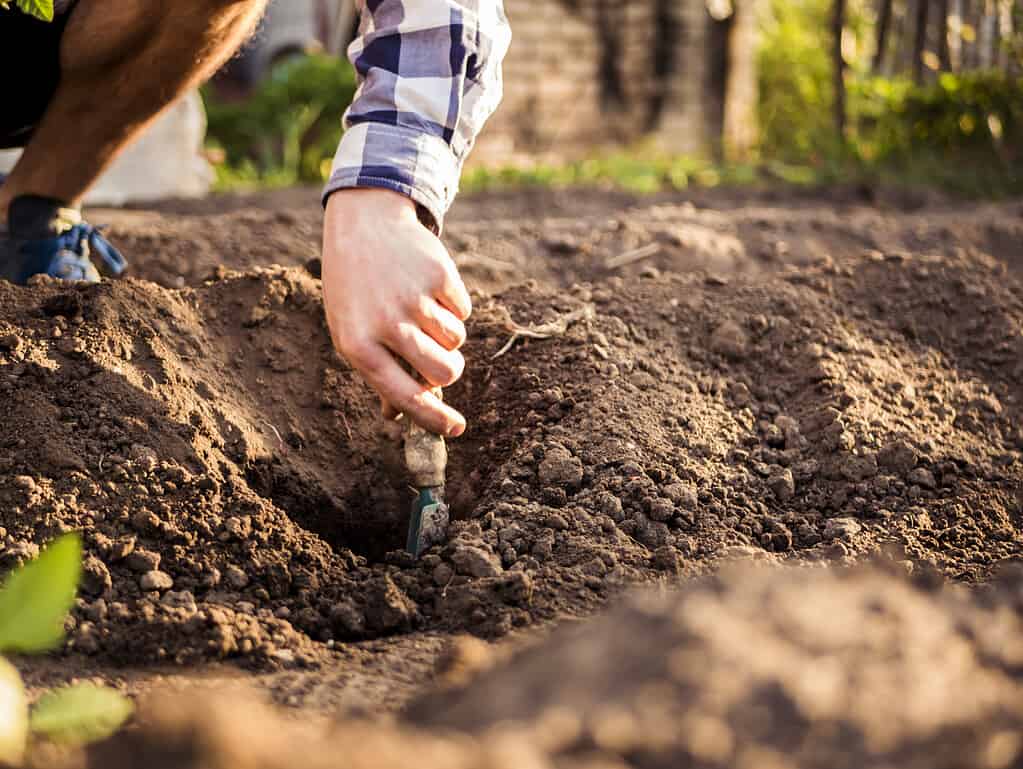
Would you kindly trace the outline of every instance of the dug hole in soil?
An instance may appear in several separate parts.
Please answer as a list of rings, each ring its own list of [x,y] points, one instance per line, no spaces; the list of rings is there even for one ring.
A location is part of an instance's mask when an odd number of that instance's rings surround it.
[[[497,638],[595,612],[628,587],[687,584],[679,597],[637,599],[572,635],[568,629],[454,692],[421,692],[397,726],[349,722],[335,728],[376,745],[441,751],[437,766],[498,766],[494,745],[520,745],[541,766],[771,765],[860,766],[875,760],[905,766],[945,745],[950,766],[1012,766],[1023,750],[1019,578],[1005,574],[1023,549],[1023,289],[1023,211],[1018,204],[975,206],[936,204],[914,211],[791,199],[625,200],[618,196],[566,192],[468,199],[456,211],[444,238],[475,293],[465,376],[445,397],[466,414],[471,430],[451,446],[448,493],[457,518],[449,543],[414,562],[401,551],[410,501],[396,427],[382,423],[372,394],[331,348],[322,315],[316,256],[318,213],[310,202],[203,213],[112,212],[112,238],[133,257],[137,279],[76,288],[44,280],[24,289],[0,284],[0,516],[3,568],[11,568],[67,529],[83,531],[88,558],[63,660],[105,674],[172,662],[187,671],[224,658],[259,673],[361,665],[355,650],[399,648],[408,639]],[[985,705],[966,711],[915,688],[934,644],[960,650],[935,686]],[[157,745],[200,727],[170,704],[126,740]],[[724,560],[790,564],[793,569],[710,579]],[[897,678],[901,720],[877,721],[886,671]],[[834,573],[817,568],[881,559],[883,572]],[[268,748],[232,765],[281,766]],[[933,587],[944,579],[975,587],[962,595]],[[662,700],[676,727],[652,720]],[[815,658],[828,675],[797,676]],[[859,646],[849,630],[877,626]],[[456,731],[450,738],[414,730],[427,726]],[[492,725],[511,720],[523,728],[498,734]],[[408,678],[400,663],[379,675]],[[545,722],[548,710],[572,723]],[[547,338],[519,337],[524,326]]]

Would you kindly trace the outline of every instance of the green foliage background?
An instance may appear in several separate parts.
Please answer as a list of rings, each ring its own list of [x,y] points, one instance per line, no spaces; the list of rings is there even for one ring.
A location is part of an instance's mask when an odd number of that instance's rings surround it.
[[[14,0],[14,4],[16,8],[25,13],[45,21],[52,21],[54,17],[54,5],[53,0]],[[0,9],[9,10],[12,0],[0,0]]]
[[[324,179],[342,133],[341,116],[353,98],[356,87],[354,72],[347,61],[321,54],[311,54],[279,63],[246,101],[236,103],[220,102],[208,87],[205,93],[209,127],[209,144],[224,153],[224,161],[217,166],[221,186],[253,184],[280,186],[304,182],[317,182]]]
[[[1023,81],[996,70],[941,74],[925,85],[915,85],[906,74],[889,78],[872,76],[870,69],[874,50],[874,1],[849,0],[846,35],[848,134],[842,138],[835,133],[832,108],[834,95],[829,24],[832,0],[770,0],[761,23],[761,44],[758,58],[762,141],[760,156],[767,162],[800,165],[817,180],[866,179],[935,185],[957,193],[985,196],[1023,192]],[[1013,41],[1014,55],[1019,56],[1019,41]]]
[[[839,137],[834,128],[830,19],[832,0],[765,0],[760,26],[759,77],[761,141],[753,163],[726,167],[706,158],[667,156],[644,144],[562,165],[470,170],[463,179],[463,189],[534,185],[604,184],[644,192],[698,185],[741,184],[780,179],[792,183],[856,181],[933,185],[973,196],[994,196],[1023,192],[1023,81],[998,72],[945,73],[918,87],[905,76],[878,78],[870,70],[875,42],[875,0],[848,0],[845,46],[848,117],[847,135]],[[323,182],[341,134],[341,116],[356,91],[355,77],[347,61],[320,54],[284,61],[244,103],[222,103],[209,88],[206,93],[211,147],[223,156],[216,168],[221,189]],[[1009,44],[1023,64],[1023,34]]]

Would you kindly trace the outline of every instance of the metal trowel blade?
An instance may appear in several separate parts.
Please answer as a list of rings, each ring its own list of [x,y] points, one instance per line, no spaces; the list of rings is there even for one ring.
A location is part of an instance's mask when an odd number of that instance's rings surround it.
[[[407,551],[417,558],[430,547],[446,541],[449,522],[449,508],[443,501],[440,490],[435,488],[421,488],[412,508],[407,544]]]

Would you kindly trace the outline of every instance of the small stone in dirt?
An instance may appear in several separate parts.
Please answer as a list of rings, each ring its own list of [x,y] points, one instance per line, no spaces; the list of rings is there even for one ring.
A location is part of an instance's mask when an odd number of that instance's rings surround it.
[[[671,500],[662,498],[655,498],[650,502],[648,515],[653,521],[664,522],[670,519],[675,514],[675,507]]]
[[[27,475],[19,475],[14,477],[13,482],[14,486],[30,494],[38,490],[38,487],[35,479]]]
[[[340,637],[359,636],[365,632],[366,617],[351,600],[344,600],[333,606],[330,611],[329,620],[334,633]]]
[[[87,655],[94,655],[100,650],[100,643],[96,627],[92,622],[82,622],[75,631],[74,640],[74,647],[79,651]]]
[[[784,435],[786,442],[790,447],[794,445],[798,439],[800,434],[800,426],[798,420],[785,414],[780,414],[775,417],[774,424],[781,430]]]
[[[534,542],[530,551],[533,557],[539,562],[544,562],[550,559],[553,555],[554,539],[553,533],[550,529],[543,532],[549,536],[538,536]]]
[[[798,481],[810,481],[818,472],[820,468],[820,463],[815,459],[811,458],[798,463],[793,466],[793,470],[794,478]]]
[[[624,520],[624,513],[622,504],[619,498],[607,491],[601,491],[594,496],[593,501],[593,506],[596,512],[606,515],[614,521],[619,523]]]
[[[678,506],[686,510],[695,510],[698,505],[698,496],[695,487],[690,484],[680,482],[671,484],[663,488],[663,493],[673,502]]]
[[[911,484],[919,486],[923,488],[932,490],[937,487],[937,483],[935,477],[931,471],[925,468],[918,468],[907,474],[907,481]]]
[[[92,597],[100,596],[108,590],[112,584],[111,576],[105,564],[93,555],[83,559],[82,567],[81,588],[83,593]]]
[[[879,464],[889,470],[900,475],[905,475],[915,468],[919,458],[918,452],[911,444],[904,440],[896,440],[884,447],[878,454]]]
[[[252,529],[251,522],[248,518],[240,518],[235,516],[231,516],[226,519],[223,524],[223,530],[219,538],[225,541],[232,539],[243,541],[248,538],[251,534]]]
[[[151,472],[155,469],[159,462],[159,458],[155,450],[149,447],[138,444],[133,444],[129,451],[129,458],[141,469],[145,472]]]
[[[749,342],[746,332],[734,321],[729,320],[719,325],[711,335],[709,343],[711,350],[731,360],[741,360],[746,356]]]
[[[730,384],[728,392],[735,406],[742,408],[749,405],[752,401],[752,395],[749,389],[744,383],[739,382],[735,382]]]
[[[853,518],[845,517],[829,519],[825,525],[824,536],[826,540],[846,539],[858,534],[862,529],[862,525]]]
[[[159,517],[150,510],[144,509],[136,513],[131,519],[133,527],[139,532],[152,534],[158,532],[161,524]]]
[[[247,319],[244,323],[247,327],[252,327],[258,325],[270,317],[272,313],[268,308],[261,305],[256,305],[251,310]]]
[[[637,514],[634,519],[636,524],[634,536],[638,541],[649,549],[654,550],[665,545],[671,537],[670,532],[666,524],[659,522],[653,521],[641,514]]]
[[[158,591],[169,590],[173,585],[173,580],[171,576],[165,572],[157,570],[153,570],[142,575],[139,581],[140,587],[145,591]]]
[[[125,563],[128,568],[136,572],[143,573],[153,571],[158,569],[161,561],[161,554],[142,549],[129,552],[125,559]]]
[[[774,470],[767,480],[767,484],[777,499],[783,502],[791,500],[795,493],[795,484],[793,475],[791,470],[787,468],[779,468]]]
[[[286,667],[289,667],[295,664],[296,658],[294,652],[288,649],[277,649],[268,655],[273,660]],[[334,643],[332,641],[328,643]]]
[[[191,591],[169,591],[161,598],[161,603],[172,608],[181,609],[190,614],[194,614],[197,609],[196,601]]]
[[[995,415],[1000,415],[1003,411],[1003,407],[1000,401],[992,395],[981,395],[970,402],[969,407],[988,412]]]
[[[545,519],[544,526],[555,531],[561,531],[569,529],[569,525],[564,516],[557,514],[552,514]]]
[[[778,552],[785,552],[791,549],[793,544],[793,535],[790,529],[785,523],[778,519],[768,516],[764,516],[763,525],[765,530],[761,537],[761,544],[766,548]]]
[[[523,531],[519,525],[513,523],[498,530],[498,540],[500,544],[515,546],[522,539]]]
[[[108,560],[114,562],[121,561],[131,554],[135,550],[136,540],[134,536],[129,536],[112,541],[103,548],[103,552]],[[149,568],[156,568],[155,566]]]
[[[547,451],[544,459],[540,464],[538,471],[540,481],[545,485],[558,486],[571,488],[576,487],[583,481],[584,469],[581,461],[564,448],[556,447]]]
[[[850,456],[843,461],[841,467],[841,472],[844,477],[851,482],[856,483],[866,480],[875,476],[878,471],[878,464],[875,455],[869,453],[864,455],[854,456]]]
[[[224,576],[229,586],[237,590],[244,589],[249,583],[249,578],[245,571],[236,565],[228,565],[224,571]]]
[[[11,333],[0,336],[0,349],[12,352],[16,352],[24,345],[24,341],[17,333]]]
[[[377,584],[371,589],[365,614],[367,626],[371,631],[384,632],[410,627],[417,614],[417,607],[404,592],[399,589],[389,577],[385,577],[382,582]]]
[[[222,575],[219,569],[214,566],[208,566],[203,572],[199,583],[204,587],[209,588],[215,588],[220,584]]]
[[[779,449],[784,448],[786,444],[786,440],[781,428],[774,424],[767,424],[763,426],[764,439],[765,443],[770,447]]]
[[[564,488],[558,487],[545,487],[542,491],[541,497],[544,504],[551,507],[563,507],[567,504],[568,498],[567,494]]]
[[[0,568],[7,570],[20,565],[38,556],[40,550],[38,545],[32,542],[15,541],[0,550]]]
[[[481,548],[467,545],[458,547],[451,555],[451,559],[459,573],[475,577],[486,577],[497,576],[504,571],[496,556]]]
[[[682,561],[678,553],[675,548],[669,545],[665,545],[656,549],[651,556],[651,563],[653,567],[659,570],[674,574],[680,573],[682,569]]]

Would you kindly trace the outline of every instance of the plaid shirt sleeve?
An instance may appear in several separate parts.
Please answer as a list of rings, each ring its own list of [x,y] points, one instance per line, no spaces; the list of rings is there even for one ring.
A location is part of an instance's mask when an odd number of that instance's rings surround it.
[[[344,117],[345,132],[333,162],[331,176],[324,193],[324,201],[335,190],[356,187],[380,187],[395,190],[412,198],[438,229],[457,192],[463,162],[483,124],[498,106],[502,95],[501,64],[512,37],[500,0],[358,0],[361,11],[360,32],[347,51],[359,78],[359,87]]]

